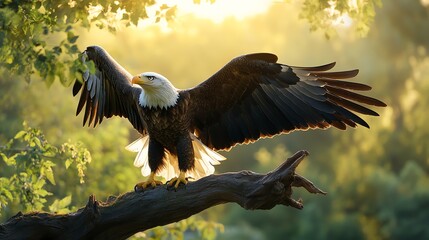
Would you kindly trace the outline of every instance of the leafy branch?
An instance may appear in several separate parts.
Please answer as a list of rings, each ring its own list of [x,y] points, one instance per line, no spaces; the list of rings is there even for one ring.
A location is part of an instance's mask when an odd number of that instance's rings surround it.
[[[5,165],[2,171],[4,174],[0,179],[1,188],[0,191],[0,210],[4,208],[9,204],[13,202],[18,202],[26,211],[43,209],[47,203],[47,197],[53,194],[48,189],[49,185],[56,185],[54,174],[54,168],[58,162],[65,162],[64,168],[68,168],[72,165],[76,166],[80,182],[84,183],[84,172],[91,159],[89,152],[81,143],[65,143],[59,148],[50,144],[39,129],[31,128],[24,123],[24,129],[18,132],[13,139],[0,148],[0,155]],[[71,203],[67,196],[65,199],[55,201],[49,208],[58,211],[62,210]]]
[[[382,5],[381,0],[355,1],[345,0],[331,0],[327,1],[313,0],[305,0],[299,16],[309,22],[311,31],[315,31],[321,29],[324,31],[326,37],[329,38],[335,36],[337,32],[336,28],[341,27],[341,26],[354,28],[354,31],[360,36],[366,36],[370,30],[370,26],[374,20],[376,7],[380,7]]]
[[[98,1],[96,6],[89,0],[63,2],[65,1],[30,0],[26,1],[10,0],[0,2],[0,67],[18,75],[22,75],[28,82],[34,74],[44,80],[49,87],[57,78],[63,85],[67,86],[79,76],[84,67],[78,59],[78,55],[81,51],[77,44],[78,34],[76,34],[78,28],[89,28],[94,25],[101,29],[106,28],[113,33],[119,25],[137,25],[140,19],[148,18],[147,7],[155,5],[156,1],[152,0],[144,0],[120,1],[108,0]],[[154,14],[157,19],[172,19],[175,13],[176,7],[163,4]]]

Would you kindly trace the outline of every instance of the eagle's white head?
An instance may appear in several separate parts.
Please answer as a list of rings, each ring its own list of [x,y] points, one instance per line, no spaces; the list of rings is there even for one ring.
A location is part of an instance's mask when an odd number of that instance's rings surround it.
[[[157,108],[157,107],[166,109],[166,108],[174,106],[177,102],[179,95],[178,91],[167,78],[157,73],[151,72],[146,72],[133,77],[132,83],[140,86],[143,90],[139,97],[139,103],[142,107]]]

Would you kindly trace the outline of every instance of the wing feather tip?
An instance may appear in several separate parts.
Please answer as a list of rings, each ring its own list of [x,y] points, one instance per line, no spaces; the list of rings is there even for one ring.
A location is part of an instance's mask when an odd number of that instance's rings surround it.
[[[73,96],[76,96],[79,92],[83,84],[78,80],[76,80],[73,86],[72,91]]]

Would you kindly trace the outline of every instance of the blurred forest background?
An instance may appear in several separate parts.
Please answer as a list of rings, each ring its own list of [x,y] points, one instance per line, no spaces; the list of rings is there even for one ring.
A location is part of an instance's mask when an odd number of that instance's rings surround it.
[[[365,117],[372,129],[359,128],[342,131],[334,129],[292,133],[244,146],[238,146],[223,155],[229,159],[216,168],[218,173],[247,169],[257,172],[268,172],[297,150],[306,149],[312,155],[299,167],[298,172],[329,193],[325,196],[316,196],[297,190],[294,195],[303,199],[305,208],[300,211],[286,207],[277,207],[268,211],[247,211],[233,204],[217,206],[187,220],[138,234],[133,238],[172,239],[287,239],[429,239],[429,127],[428,123],[429,84],[429,0],[344,1],[262,1],[265,7],[246,8],[255,2],[249,1],[227,8],[228,1],[202,2],[200,8],[224,4],[223,10],[210,16],[195,6],[193,11],[180,11],[180,6],[174,7],[163,5],[151,15],[144,9],[153,1],[130,1],[126,4],[107,0],[97,2],[106,6],[111,3],[110,12],[93,7],[88,15],[89,1],[25,1],[22,6],[11,0],[0,2],[0,221],[4,222],[19,211],[27,212],[37,210],[65,213],[85,205],[89,195],[94,194],[100,200],[132,190],[135,183],[141,180],[140,169],[133,167],[134,154],[125,150],[125,146],[138,137],[127,120],[116,118],[106,120],[95,129],[82,126],[82,116],[74,116],[78,99],[72,97],[70,84],[78,77],[77,70],[83,68],[74,60],[87,45],[101,45],[122,65],[134,75],[148,70],[161,73],[181,89],[191,87],[207,78],[234,57],[242,54],[263,51],[278,54],[280,63],[307,66],[337,61],[336,70],[361,69],[356,80],[373,86],[370,95],[386,102],[389,107],[377,110],[381,117]],[[112,15],[120,6],[127,11],[136,11],[135,15]],[[98,17],[95,11],[103,11]]]

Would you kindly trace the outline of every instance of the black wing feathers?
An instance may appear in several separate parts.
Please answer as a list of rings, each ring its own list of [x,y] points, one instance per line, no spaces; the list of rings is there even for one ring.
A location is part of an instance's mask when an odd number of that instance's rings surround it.
[[[73,96],[77,95],[80,90],[81,94],[76,112],[76,116],[84,109],[83,125],[87,124],[95,126],[101,123],[104,117],[108,118],[115,115],[128,118],[132,124],[139,132],[143,133],[145,129],[143,121],[141,118],[137,104],[139,89],[133,88],[131,82],[132,76],[122,67],[103,49],[97,46],[88,47],[82,54],[82,62],[88,66],[88,70],[82,73],[83,83],[76,81],[73,87]],[[94,62],[95,69],[90,71],[91,66],[90,61]]]
[[[358,70],[354,70],[338,72],[326,72],[334,67],[335,63],[312,67],[303,67],[289,66],[277,63],[277,57],[272,54],[259,53],[242,56],[234,59],[207,80],[194,88],[187,90],[191,98],[191,107],[193,111],[192,126],[196,135],[208,146],[215,149],[228,149],[238,143],[246,143],[254,141],[262,137],[269,137],[281,133],[285,133],[299,129],[303,130],[318,128],[324,129],[333,126],[340,129],[346,129],[347,125],[355,128],[358,124],[369,128],[367,123],[353,112],[377,116],[376,112],[362,105],[386,106],[384,103],[374,98],[368,97],[352,91],[366,91],[372,89],[364,84],[345,81],[358,75]]]
[[[370,105],[381,107],[385,107],[387,105],[386,104],[377,99],[362,95],[343,89],[331,86],[325,86],[325,87],[328,91],[334,95],[363,103]]]

